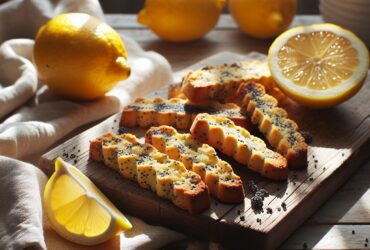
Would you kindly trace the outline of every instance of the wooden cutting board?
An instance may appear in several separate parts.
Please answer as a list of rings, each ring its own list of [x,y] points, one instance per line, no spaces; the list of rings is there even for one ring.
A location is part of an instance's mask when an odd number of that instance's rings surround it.
[[[266,189],[271,195],[265,199],[263,211],[253,211],[250,201],[251,194],[247,193],[243,203],[234,205],[224,204],[212,199],[212,204],[210,209],[199,215],[191,215],[160,198],[150,191],[141,189],[136,183],[124,179],[116,172],[88,159],[89,140],[99,136],[108,131],[118,132],[121,113],[116,114],[90,129],[65,142],[42,156],[40,162],[41,167],[49,176],[54,170],[54,160],[59,156],[74,164],[96,184],[123,212],[139,217],[150,223],[166,226],[193,236],[220,242],[226,246],[241,249],[251,248],[256,249],[272,249],[278,246],[322,204],[370,155],[370,79],[367,80],[360,92],[348,101],[336,107],[324,110],[313,110],[290,103],[285,105],[290,117],[299,124],[301,130],[309,131],[313,136],[313,141],[309,148],[308,156],[309,166],[304,170],[290,171],[288,180],[284,182],[274,182],[260,177],[251,172],[245,167],[241,166],[229,158],[222,156],[234,166],[235,172],[243,178],[244,185],[249,180],[254,180],[260,188]],[[208,65],[214,65],[242,60],[255,58],[264,59],[263,55],[255,53],[245,56],[228,52],[223,52],[189,67],[193,69]],[[155,92],[152,96],[167,96],[167,87]],[[144,135],[145,130],[125,130],[134,133],[139,137]],[[179,80],[188,69],[175,73],[175,79]],[[267,213],[267,208],[271,208],[272,213]]]

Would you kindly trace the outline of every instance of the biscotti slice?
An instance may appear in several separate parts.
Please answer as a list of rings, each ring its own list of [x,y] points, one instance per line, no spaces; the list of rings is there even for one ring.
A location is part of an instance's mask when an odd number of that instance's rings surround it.
[[[142,188],[150,189],[160,197],[171,200],[177,206],[188,211],[190,214],[199,213],[210,207],[210,201],[208,189],[199,175],[192,171],[187,170],[185,166],[180,162],[168,158],[168,156],[160,152],[151,145],[140,143],[134,135],[128,134],[117,135],[110,133],[91,141],[90,150],[94,150],[97,152],[90,152],[90,156],[95,160],[102,161],[102,158],[94,157],[103,155],[103,161],[108,162],[116,159],[116,170],[120,172],[123,177],[136,181]],[[116,149],[109,151],[116,156],[98,153],[104,151],[104,147]]]
[[[200,175],[202,179],[205,183],[213,196],[224,202],[240,202],[244,200],[244,194],[243,185],[240,177],[235,174],[230,164],[218,158],[215,150],[210,146],[197,141],[192,135],[178,133],[173,127],[165,126],[158,127],[153,127],[147,131],[145,138],[146,142],[151,144],[159,150],[160,152],[165,153],[172,159],[180,161],[184,164],[186,168],[195,172]]]
[[[266,93],[264,87],[260,84],[251,82],[241,84],[238,90],[238,97],[241,101],[242,111],[245,115],[249,117],[252,123],[258,125],[260,131],[264,134],[270,145],[287,159],[289,168],[293,169],[307,167],[307,145],[305,142],[304,138],[298,131],[298,125],[292,120],[287,117],[287,112],[283,109],[277,106],[278,103],[276,99]]]
[[[216,100],[222,102],[233,102],[240,83],[253,80],[264,83],[267,86],[272,86],[273,81],[270,72],[266,63],[259,61],[245,61],[231,64],[224,64],[220,66],[207,66],[195,71],[190,72],[183,78],[182,85],[182,91],[189,100],[196,103],[200,103],[211,100]]]
[[[246,166],[250,169],[261,174],[262,176],[276,180],[283,180],[287,178],[288,171],[286,159],[281,155],[267,148],[264,141],[252,135],[245,129],[239,126],[236,126],[230,119],[214,116],[207,114],[199,114],[195,119],[190,130],[192,135],[197,139],[210,145],[221,151],[221,152],[234,158],[238,162]]]
[[[153,126],[167,125],[172,126],[178,129],[188,130],[190,127],[192,122],[197,114],[206,112],[218,116],[231,118],[236,124],[248,128],[252,127],[248,119],[240,113],[240,107],[235,104],[231,103],[222,104],[217,102],[210,102],[202,105],[198,105],[191,103],[187,100],[176,98],[168,100],[158,97],[154,99],[138,98],[134,103],[128,106],[123,110],[120,125],[127,127],[136,127],[147,128]]]

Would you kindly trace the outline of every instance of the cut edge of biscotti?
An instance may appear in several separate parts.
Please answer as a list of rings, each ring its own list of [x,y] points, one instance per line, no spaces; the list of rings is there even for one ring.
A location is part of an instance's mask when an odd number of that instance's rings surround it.
[[[158,97],[153,99],[143,98],[137,98],[134,103],[131,104],[124,108],[121,116],[120,125],[126,127],[133,127],[148,128],[152,126],[157,126],[166,125],[174,127],[181,130],[188,130],[197,114],[205,112],[220,116],[224,116],[230,118],[237,124],[246,128],[252,127],[249,121],[240,111],[240,107],[233,103],[227,103],[223,104],[215,101],[209,102],[202,104],[194,104],[186,100],[178,98],[173,98],[168,100]]]
[[[195,119],[190,130],[192,135],[198,140],[209,144],[228,156],[232,156],[236,161],[246,166],[251,170],[258,173],[263,176],[275,180],[286,180],[288,175],[287,161],[282,155],[267,148],[265,142],[259,138],[252,135],[245,129],[239,126],[236,126],[230,119],[213,116],[205,113],[203,114],[199,114]]]
[[[212,100],[216,100],[222,102],[233,102],[239,85],[243,82],[252,81],[257,81],[262,83],[275,94],[285,96],[275,86],[266,62],[256,61],[245,61],[229,64],[223,64],[219,66],[207,66],[197,70],[189,72],[183,79],[181,84],[183,94],[191,101],[195,103],[200,103]],[[179,93],[177,89],[175,93]]]
[[[112,131],[90,141],[90,158],[95,161],[102,162],[107,166],[119,172],[123,177],[137,182],[140,187],[151,190],[156,193],[159,197],[170,200],[177,206],[187,211],[192,214],[197,214],[209,208],[210,204],[209,190],[198,174],[192,171],[187,170],[181,162],[169,159],[167,155],[159,152],[156,148],[149,144],[145,143],[140,143],[134,135],[130,134],[115,135]]]
[[[197,140],[190,134],[178,133],[175,128],[168,126],[161,126],[159,127],[153,127],[148,130],[145,136],[145,141],[151,144],[161,152],[166,154],[172,159],[180,161],[184,164],[186,168],[195,172],[200,175],[202,179],[205,183],[213,196],[223,202],[234,203],[238,203],[244,201],[244,193],[243,184],[241,178],[235,174],[231,165],[218,157],[214,148]]]
[[[266,138],[270,145],[287,159],[289,168],[294,169],[307,167],[307,155],[308,147],[303,136],[298,131],[298,124],[289,118],[287,112],[283,109],[277,106],[278,102],[275,98],[267,94],[263,85],[255,82],[247,82],[240,85],[238,91],[238,98],[241,104],[242,112],[250,119],[251,123],[257,125],[259,130]]]

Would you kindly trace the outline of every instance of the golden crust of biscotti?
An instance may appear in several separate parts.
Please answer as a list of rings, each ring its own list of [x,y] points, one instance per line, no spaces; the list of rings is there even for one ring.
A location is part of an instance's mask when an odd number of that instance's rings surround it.
[[[288,118],[288,114],[284,109],[277,107],[278,101],[273,97],[267,94],[263,86],[260,84],[253,82],[248,82],[240,85],[238,92],[238,99],[241,105],[243,114],[250,118],[250,120],[253,124],[257,125],[259,129],[265,136],[270,145],[287,159],[289,168],[295,169],[307,167],[307,145],[305,142],[304,138],[298,131],[298,125],[292,120]]]
[[[245,129],[239,126],[236,126],[230,119],[217,117],[207,114],[199,114],[195,119],[190,130],[192,135],[198,140],[209,144],[225,154],[233,157],[238,162],[246,166],[253,171],[259,173],[263,176],[275,180],[283,180],[287,178],[288,171],[286,159],[281,155],[267,148],[265,143],[260,139],[252,135]]]
[[[160,152],[165,153],[172,159],[180,161],[184,164],[186,168],[196,172],[206,184],[212,195],[221,201],[234,203],[237,202],[242,202],[244,199],[244,195],[243,184],[239,176],[234,173],[230,164],[217,157],[217,154],[214,148],[198,141],[191,135],[178,133],[173,127],[165,126],[158,127],[153,127],[146,132],[145,141],[157,148]]]
[[[177,206],[193,214],[202,212],[210,207],[210,201],[208,188],[197,173],[186,169],[182,163],[168,158],[168,156],[160,152],[150,144],[140,143],[134,135],[128,134],[116,135],[111,132],[91,141],[92,145],[89,150],[96,152],[89,152],[93,160],[104,161],[105,164],[110,163],[109,167],[115,166],[114,169],[120,173],[123,177],[136,181],[142,188],[150,189],[162,198],[170,200]],[[104,160],[96,157],[103,155]]]
[[[197,114],[205,112],[219,116],[224,116],[229,118],[239,125],[249,129],[251,124],[245,116],[240,113],[240,107],[232,103],[228,103],[222,104],[214,101],[202,104],[194,104],[186,100],[178,98],[173,98],[168,100],[158,97],[154,99],[138,98],[134,103],[128,106],[123,110],[120,123],[121,126],[130,127],[135,127],[148,128],[152,126],[156,126],[165,125],[172,126],[178,129],[187,130],[190,128],[192,122]]]
[[[183,99],[187,99],[187,98],[183,92],[182,93],[182,89],[181,84],[170,84],[168,88],[168,99],[177,98]]]
[[[102,149],[102,141],[105,139],[110,139],[114,134],[113,132],[109,132],[101,136],[90,141],[89,158],[99,162],[105,161],[104,160]]]
[[[247,82],[253,80],[263,83],[268,89],[277,94],[281,95],[281,92],[276,87],[272,79],[270,72],[266,63],[259,61],[245,61],[231,64],[225,64],[218,66],[209,66],[201,68],[201,69],[189,72],[183,79],[182,83],[182,91],[189,100],[196,103],[202,103],[211,100],[216,100],[222,102],[233,102],[236,96],[236,92],[239,86],[243,82]]]

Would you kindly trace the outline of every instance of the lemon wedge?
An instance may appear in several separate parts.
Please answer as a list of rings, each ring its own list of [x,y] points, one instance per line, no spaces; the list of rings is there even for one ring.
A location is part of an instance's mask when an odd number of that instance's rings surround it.
[[[132,229],[132,225],[125,217],[106,197],[80,170],[64,161],[59,156],[55,163],[55,171],[47,183],[44,192],[44,205],[46,213],[51,225],[56,232],[66,239],[79,244],[86,245],[95,245],[103,242],[126,230]]]
[[[276,82],[283,92],[288,96],[297,102],[303,105],[312,107],[323,108],[336,105],[346,100],[352,96],[361,88],[367,75],[369,64],[369,56],[367,48],[364,44],[355,34],[336,25],[330,24],[319,24],[308,26],[302,26],[291,29],[283,33],[274,41],[269,50],[268,57],[268,62],[271,73]]]

